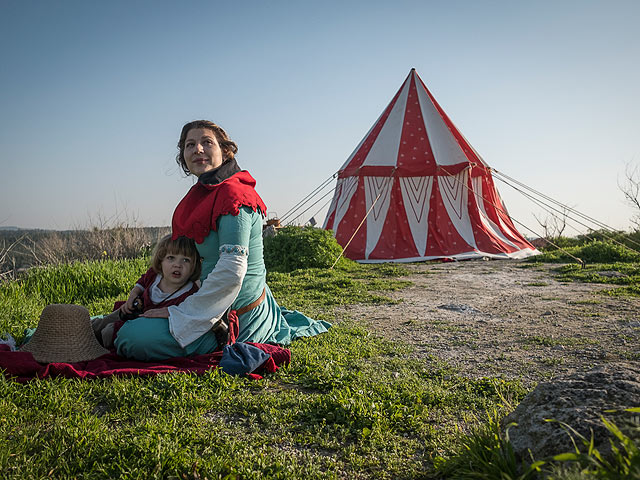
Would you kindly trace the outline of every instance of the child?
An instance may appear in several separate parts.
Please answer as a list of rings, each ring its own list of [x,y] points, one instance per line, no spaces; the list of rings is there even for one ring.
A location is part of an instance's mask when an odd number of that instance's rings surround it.
[[[198,290],[197,281],[201,273],[201,260],[194,241],[185,237],[180,237],[173,241],[170,234],[161,239],[155,247],[151,267],[147,272],[138,279],[125,302],[116,302],[113,313],[105,316],[92,317],[92,326],[95,334],[101,344],[108,348],[112,348],[115,329],[117,321],[125,321],[141,315],[147,310],[181,304],[184,299]]]

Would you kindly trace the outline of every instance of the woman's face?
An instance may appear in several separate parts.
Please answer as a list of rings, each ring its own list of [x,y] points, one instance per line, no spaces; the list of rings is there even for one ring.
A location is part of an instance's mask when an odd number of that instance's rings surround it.
[[[190,173],[198,177],[204,173],[218,168],[223,162],[223,158],[222,151],[220,147],[213,131],[205,128],[197,128],[189,130],[185,139],[183,155],[188,169]]]

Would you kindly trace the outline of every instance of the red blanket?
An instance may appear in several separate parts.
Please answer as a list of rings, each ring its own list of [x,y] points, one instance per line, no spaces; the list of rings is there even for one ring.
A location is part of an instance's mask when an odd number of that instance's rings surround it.
[[[0,369],[6,376],[23,383],[36,378],[59,377],[91,379],[108,377],[114,375],[153,375],[171,372],[193,372],[199,374],[218,367],[222,355],[221,351],[210,354],[188,357],[181,357],[155,362],[144,362],[127,359],[116,355],[113,351],[94,360],[88,362],[43,364],[36,362],[30,352],[11,352],[7,345],[0,345]],[[271,355],[265,363],[248,376],[254,379],[261,379],[261,373],[274,373],[282,364],[289,364],[291,359],[290,350],[272,345],[247,342]]]

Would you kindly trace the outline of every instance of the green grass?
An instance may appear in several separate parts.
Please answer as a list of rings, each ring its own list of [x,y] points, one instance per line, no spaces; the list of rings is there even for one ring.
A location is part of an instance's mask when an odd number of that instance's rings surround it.
[[[462,439],[462,447],[459,455],[446,458],[441,457],[437,458],[435,464],[442,477],[456,479],[483,479],[490,480],[494,479],[509,480],[533,480],[540,471],[541,463],[536,462],[532,464],[517,459],[509,442],[508,431],[504,433],[499,420],[512,409],[504,405],[501,405],[488,413],[487,420],[480,425],[468,436]]]
[[[508,456],[508,442],[494,431],[498,417],[486,417],[486,412],[502,411],[502,404],[515,405],[527,392],[519,382],[492,378],[470,379],[436,358],[414,359],[407,345],[382,339],[345,317],[326,334],[293,342],[291,365],[257,382],[231,377],[214,370],[204,375],[169,374],[152,377],[113,378],[88,381],[58,378],[19,384],[0,375],[0,471],[6,479],[41,478],[172,478],[189,479],[238,478],[383,478],[522,478],[523,467]],[[24,328],[35,326],[41,310],[48,302],[84,303],[93,314],[109,311],[114,300],[124,298],[138,276],[146,270],[147,259],[113,262],[80,263],[34,270],[21,280],[0,285],[0,331],[20,337]],[[311,269],[269,274],[269,283],[280,304],[335,321],[336,307],[358,303],[373,305],[392,302],[385,292],[407,286],[405,267],[390,265],[346,265],[334,270]]]
[[[566,282],[573,282],[596,283],[614,286],[616,287],[605,289],[601,292],[607,295],[613,295],[640,296],[640,263],[619,263],[606,263],[587,265],[584,268],[575,264],[564,265],[554,270],[558,276],[558,280]],[[613,277],[602,275],[599,273],[613,271],[618,272],[624,276]]]
[[[149,263],[148,257],[129,260],[114,260],[79,262],[31,269],[17,281],[0,283],[0,333],[8,332],[20,339],[25,328],[35,327],[44,306],[53,303],[63,303],[80,304],[86,306],[92,315],[108,313],[112,310],[115,301],[125,299],[137,279],[148,269]]]
[[[602,303],[602,301],[595,299],[588,299],[586,300],[580,300],[568,301],[567,303],[570,305],[597,305]]]
[[[579,245],[563,247],[563,250],[549,249],[540,255],[534,257],[530,257],[530,262],[541,263],[568,263],[576,262],[577,257],[588,264],[597,263],[607,263],[622,262],[626,263],[635,262],[640,262],[640,253],[633,249],[608,241],[597,240]]]
[[[629,234],[615,233],[619,242],[626,242],[630,247],[609,241],[603,241],[602,236],[596,232],[595,236],[600,239],[592,241],[585,238],[571,239],[564,238],[558,243],[564,246],[563,250],[551,248],[545,250],[543,254],[532,257],[524,261],[529,263],[521,264],[519,268],[534,267],[546,263],[564,263],[568,264],[557,268],[557,280],[561,282],[578,282],[597,283],[611,285],[616,287],[603,290],[601,293],[614,296],[640,296],[640,254],[637,250],[637,244],[628,242],[624,238],[637,239],[638,233]],[[581,259],[585,264],[577,263],[576,258]],[[606,275],[611,272],[615,272],[618,276]]]
[[[543,364],[551,367],[554,366],[562,365],[565,361],[561,358],[542,358],[539,362]]]
[[[611,435],[612,456],[606,457],[593,447],[592,438],[583,437],[568,425],[562,424],[563,428],[572,439],[575,446],[574,451],[561,453],[546,458],[524,461],[516,457],[509,441],[509,426],[505,429],[501,424],[501,418],[512,409],[508,404],[488,413],[488,419],[462,440],[462,448],[458,456],[443,458],[437,458],[435,463],[437,470],[443,478],[460,479],[471,479],[532,480],[541,478],[559,480],[599,479],[604,480],[634,480],[640,477],[640,424],[637,415],[630,425],[625,425],[624,432],[614,423],[602,417],[601,421]],[[625,411],[634,414],[640,413],[640,408],[630,408]]]
[[[468,381],[452,375],[446,368],[425,369],[423,365],[398,360],[391,345],[371,340],[363,330],[339,327],[321,339],[306,341],[294,350],[294,366],[257,383],[212,372],[203,376],[172,374],[154,378],[111,379],[88,382],[58,379],[19,385],[0,379],[0,412],[3,418],[0,434],[5,441],[0,452],[0,466],[6,478],[36,478],[51,475],[55,477],[112,478],[123,477],[164,478],[194,471],[201,477],[214,478],[231,474],[244,478],[300,478],[353,477],[360,471],[373,478],[421,477],[432,468],[425,453],[449,450],[457,437],[455,425],[462,411],[481,411],[499,401],[498,392],[521,396],[523,392],[514,384],[501,384],[488,380]],[[345,354],[327,365],[327,354],[340,347]]]
[[[409,360],[407,347],[381,339],[346,319],[323,335],[295,342],[292,346],[293,364],[257,383],[214,372],[205,375],[171,374],[154,377],[113,378],[91,381],[61,379],[35,380],[23,386],[0,376],[0,470],[5,478],[169,478],[332,478],[359,476],[367,478],[417,478],[433,471],[431,459],[435,454],[454,451],[460,419],[494,406],[504,394],[520,399],[526,392],[518,383],[488,379],[468,380],[437,360]],[[48,303],[77,303],[87,305],[92,314],[108,312],[114,300],[124,297],[140,274],[146,270],[147,259],[81,263],[34,269],[18,281],[0,285],[0,330],[19,338],[25,328],[36,326],[40,311]],[[408,272],[404,267],[384,265],[347,265],[335,270],[312,269],[269,274],[270,287],[281,304],[331,319],[331,308],[338,305],[393,303],[384,293],[410,284],[400,278]]]
[[[571,346],[592,345],[600,343],[597,340],[583,337],[564,337],[556,338],[536,335],[525,337],[522,341],[526,344],[537,345],[551,347],[560,345],[565,346]]]
[[[395,277],[409,274],[405,267],[390,265],[360,265],[351,262],[345,266],[331,270],[316,268],[294,270],[286,273],[274,272],[269,272],[267,279],[269,286],[275,293],[280,304],[288,308],[295,308],[317,318],[322,318],[324,312],[332,307],[357,303],[368,304],[389,304],[398,303],[381,292],[397,290],[408,286],[412,283]]]

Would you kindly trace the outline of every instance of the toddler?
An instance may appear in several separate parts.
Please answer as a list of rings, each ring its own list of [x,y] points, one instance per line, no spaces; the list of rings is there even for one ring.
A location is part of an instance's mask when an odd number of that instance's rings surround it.
[[[198,290],[198,280],[201,273],[201,260],[194,241],[186,237],[180,237],[175,240],[171,240],[171,235],[167,235],[161,239],[155,247],[151,266],[147,272],[138,279],[125,302],[116,302],[113,313],[92,318],[92,326],[97,338],[101,344],[107,348],[112,348],[115,329],[117,322],[129,320],[142,315],[147,310],[181,304],[184,299]]]

